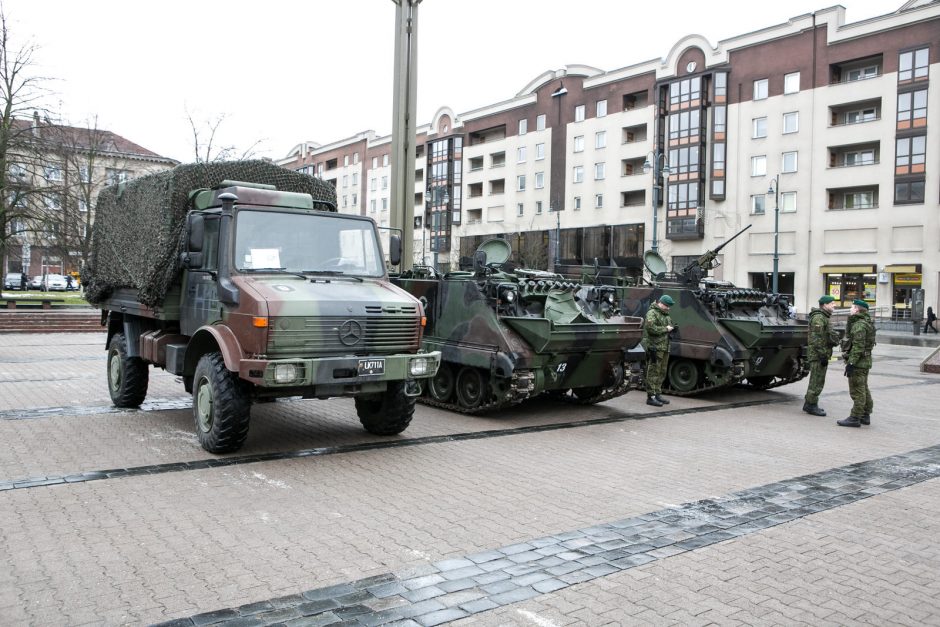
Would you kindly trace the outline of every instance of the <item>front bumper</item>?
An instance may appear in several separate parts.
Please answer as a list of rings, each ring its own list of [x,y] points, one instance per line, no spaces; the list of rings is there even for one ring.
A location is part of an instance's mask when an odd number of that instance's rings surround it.
[[[315,358],[311,359],[295,358],[267,360],[263,359],[244,359],[240,361],[239,375],[243,379],[263,388],[303,388],[316,387],[348,389],[351,393],[368,389],[384,389],[387,383],[427,378],[434,376],[440,366],[441,352],[435,351],[426,353],[386,355],[365,358],[353,356]],[[285,373],[293,372],[293,376],[285,377]],[[335,391],[329,395],[336,395]]]

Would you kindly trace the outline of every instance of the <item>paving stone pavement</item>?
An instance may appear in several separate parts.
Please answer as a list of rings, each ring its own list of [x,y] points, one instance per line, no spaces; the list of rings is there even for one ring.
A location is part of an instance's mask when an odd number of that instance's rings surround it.
[[[600,526],[660,512],[695,512],[693,504],[839,468],[932,447],[940,442],[935,406],[940,379],[916,370],[929,349],[878,345],[871,381],[876,405],[872,428],[840,429],[832,423],[849,405],[844,377],[833,376],[821,401],[831,414],[823,420],[801,413],[804,383],[756,394],[738,390],[696,399],[674,399],[668,413],[656,412],[629,395],[595,407],[573,408],[539,402],[510,413],[481,417],[456,416],[420,406],[410,429],[393,441],[428,438],[412,446],[355,450],[377,440],[360,429],[347,401],[277,403],[257,408],[245,455],[350,444],[349,451],[215,468],[208,464],[174,472],[0,491],[0,624],[132,624],[177,620],[204,623],[241,616],[239,624],[273,622],[370,624],[376,611],[411,613],[406,624],[462,623],[523,625],[632,623],[937,624],[936,587],[939,481],[917,475],[919,482],[789,520],[769,511],[773,526],[677,553],[659,554],[693,537],[618,558],[649,554],[655,561],[607,572],[597,555],[639,545],[598,548],[586,535],[611,531]],[[187,410],[174,409],[131,413],[56,413],[0,422],[0,480],[211,459],[193,444]],[[48,338],[0,336],[0,411],[107,405],[102,347],[88,343],[87,333]],[[582,426],[467,439],[449,436],[565,422],[585,422]],[[564,542],[589,542],[549,556],[532,543],[572,533]],[[28,373],[43,395],[27,405],[13,399]],[[152,397],[178,401],[185,397],[171,376],[164,378]],[[547,573],[569,551],[589,562],[568,573]],[[909,477],[917,463],[907,459],[887,468],[888,476]],[[73,378],[53,382],[60,363]],[[572,573],[589,570],[594,578],[577,583]],[[535,553],[552,564],[530,570]],[[750,398],[768,402],[741,407]]]

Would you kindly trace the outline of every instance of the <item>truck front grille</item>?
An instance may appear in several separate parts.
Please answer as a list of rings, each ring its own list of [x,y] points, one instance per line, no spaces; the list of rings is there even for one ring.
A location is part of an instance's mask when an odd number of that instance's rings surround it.
[[[269,326],[267,352],[269,357],[285,357],[349,355],[377,355],[414,352],[419,348],[420,322],[414,311],[408,316],[383,314],[356,318],[336,317],[301,318],[295,317],[280,317],[272,320]]]

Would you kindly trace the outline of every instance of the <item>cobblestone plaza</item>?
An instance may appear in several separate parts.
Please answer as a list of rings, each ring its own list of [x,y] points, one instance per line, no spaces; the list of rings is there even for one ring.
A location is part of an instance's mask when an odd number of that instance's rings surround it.
[[[833,422],[850,408],[845,378],[834,367],[820,403],[830,414],[820,419],[801,412],[805,382],[762,392],[737,389],[693,399],[674,398],[667,408],[647,407],[637,392],[589,408],[538,401],[493,415],[468,417],[419,406],[411,427],[399,437],[381,439],[362,431],[350,400],[282,401],[254,406],[250,437],[240,453],[216,458],[202,451],[194,436],[189,399],[173,376],[153,370],[147,403],[139,411],[116,411],[107,398],[103,334],[0,334],[0,575],[0,624],[298,624],[602,625],[607,624],[940,624],[940,547],[939,378],[917,368],[932,349],[879,343],[870,380],[875,403],[871,428],[838,429]]]

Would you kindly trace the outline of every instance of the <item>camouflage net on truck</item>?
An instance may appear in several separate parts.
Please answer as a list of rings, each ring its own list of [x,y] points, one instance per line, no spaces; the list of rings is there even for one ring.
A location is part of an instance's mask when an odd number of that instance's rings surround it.
[[[215,187],[226,180],[274,185],[278,190],[311,194],[317,209],[336,211],[336,195],[333,186],[319,179],[289,170],[265,161],[254,161],[185,164],[168,171],[145,176],[127,183],[108,187],[99,194],[94,221],[91,256],[81,274],[86,298],[92,304],[103,302],[117,288],[131,288],[139,290],[139,301],[148,306],[159,306],[178,275],[190,192],[195,189]]]

